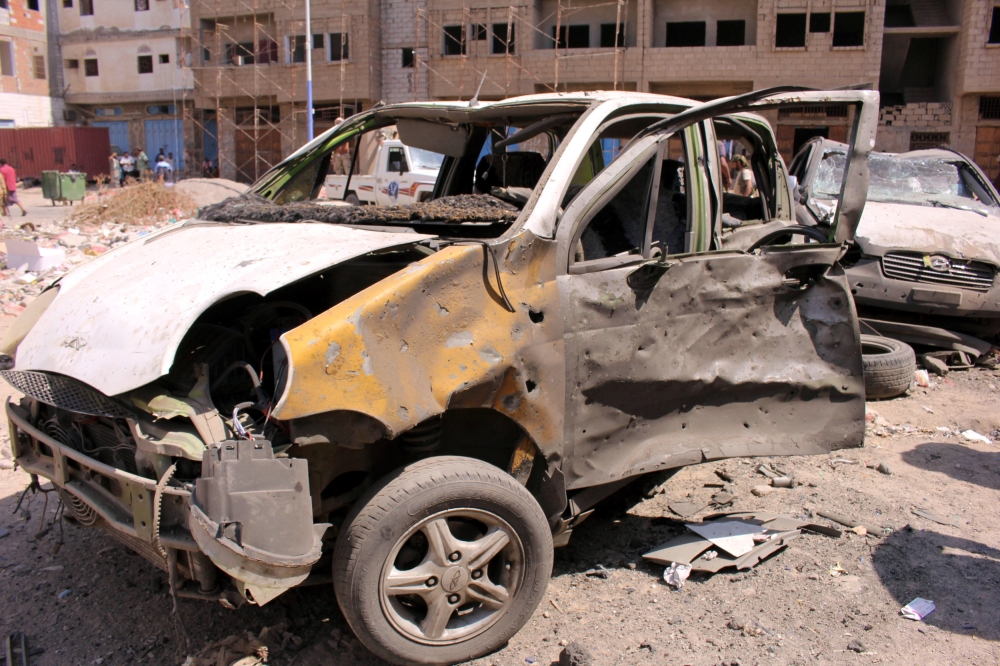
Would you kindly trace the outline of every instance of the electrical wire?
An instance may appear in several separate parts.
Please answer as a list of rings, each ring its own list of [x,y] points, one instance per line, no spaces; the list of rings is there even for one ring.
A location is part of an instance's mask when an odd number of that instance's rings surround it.
[[[484,258],[485,264],[484,277],[489,265],[489,258],[492,258],[495,276],[498,288],[498,293],[506,309],[513,314],[516,310],[506,294],[502,283],[498,260],[497,259],[493,248],[486,241],[474,239],[464,239],[455,244],[474,243],[482,246],[484,250]],[[486,278],[487,286],[489,284]]]

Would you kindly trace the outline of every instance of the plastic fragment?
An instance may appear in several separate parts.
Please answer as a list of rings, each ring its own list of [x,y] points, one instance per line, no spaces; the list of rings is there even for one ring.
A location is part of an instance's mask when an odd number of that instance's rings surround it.
[[[900,610],[901,614],[908,619],[919,621],[926,617],[936,609],[933,601],[928,600],[921,598],[916,598]]]
[[[678,590],[682,588],[689,575],[693,567],[689,564],[684,564],[673,562],[664,572],[663,577],[665,582]]]

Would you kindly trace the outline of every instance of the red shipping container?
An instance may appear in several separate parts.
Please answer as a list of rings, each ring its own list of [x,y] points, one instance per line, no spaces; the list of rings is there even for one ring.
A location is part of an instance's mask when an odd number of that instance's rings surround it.
[[[19,178],[30,178],[41,179],[42,171],[55,171],[66,172],[75,168],[86,173],[89,180],[94,180],[97,176],[109,174],[110,142],[108,129],[103,127],[52,127],[46,128],[0,129],[0,156],[6,159],[16,171]]]

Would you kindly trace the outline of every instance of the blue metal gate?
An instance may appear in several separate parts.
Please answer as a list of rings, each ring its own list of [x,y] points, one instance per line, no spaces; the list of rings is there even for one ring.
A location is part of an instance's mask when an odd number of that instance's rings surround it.
[[[204,133],[203,137],[204,153],[204,158],[211,161],[214,166],[218,166],[218,124],[216,120],[209,120],[204,122]]]
[[[184,146],[182,122],[180,118],[163,120],[145,120],[145,148],[152,167],[158,154],[164,154],[173,153],[175,175],[183,171]]]
[[[98,127],[106,127],[109,131],[109,137],[112,151],[118,153],[119,157],[126,151],[130,150],[128,134],[128,121],[97,121],[91,123],[91,126]]]

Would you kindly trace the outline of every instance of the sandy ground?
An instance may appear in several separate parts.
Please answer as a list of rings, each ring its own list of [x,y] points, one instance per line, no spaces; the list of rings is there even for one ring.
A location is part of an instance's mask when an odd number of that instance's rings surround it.
[[[999,662],[1000,616],[996,608],[996,590],[1000,588],[1000,448],[945,433],[971,429],[995,439],[1000,435],[1000,372],[977,370],[955,373],[904,398],[868,404],[885,420],[871,426],[865,447],[826,456],[772,459],[804,484],[759,498],[749,492],[765,480],[754,471],[760,460],[736,460],[685,468],[654,498],[626,490],[602,505],[592,518],[577,529],[569,546],[556,551],[555,568],[546,599],[527,625],[503,650],[475,662],[478,666],[555,663],[564,641],[578,641],[593,653],[595,664],[717,664],[738,659],[741,664],[871,663],[900,664],[991,664]],[[0,470],[0,527],[11,532],[0,540],[0,633],[26,632],[30,648],[45,651],[31,658],[32,665],[179,664],[209,642],[283,623],[294,638],[267,663],[310,665],[380,664],[351,635],[327,586],[294,590],[261,609],[250,605],[234,611],[204,602],[181,600],[181,612],[191,645],[185,646],[169,615],[171,607],[163,574],[98,530],[64,524],[64,545],[55,553],[59,527],[37,536],[42,519],[48,528],[55,506],[51,501],[44,516],[41,496],[24,505],[28,513],[11,513],[29,478],[20,471]],[[663,568],[645,563],[640,555],[683,531],[683,522],[666,507],[672,501],[709,499],[717,467],[734,474],[735,510],[764,509],[798,516],[825,509],[866,522],[882,534],[834,538],[807,534],[751,571],[692,577],[679,592],[662,583]],[[937,610],[920,623],[901,618],[899,608],[917,596],[935,601]],[[912,514],[913,507],[925,507],[956,524],[942,525]],[[866,467],[860,462],[888,463],[891,477]],[[611,570],[607,579],[586,574],[599,563]],[[856,464],[832,464],[841,457],[860,461]],[[834,577],[829,570],[839,564],[845,572]]]

